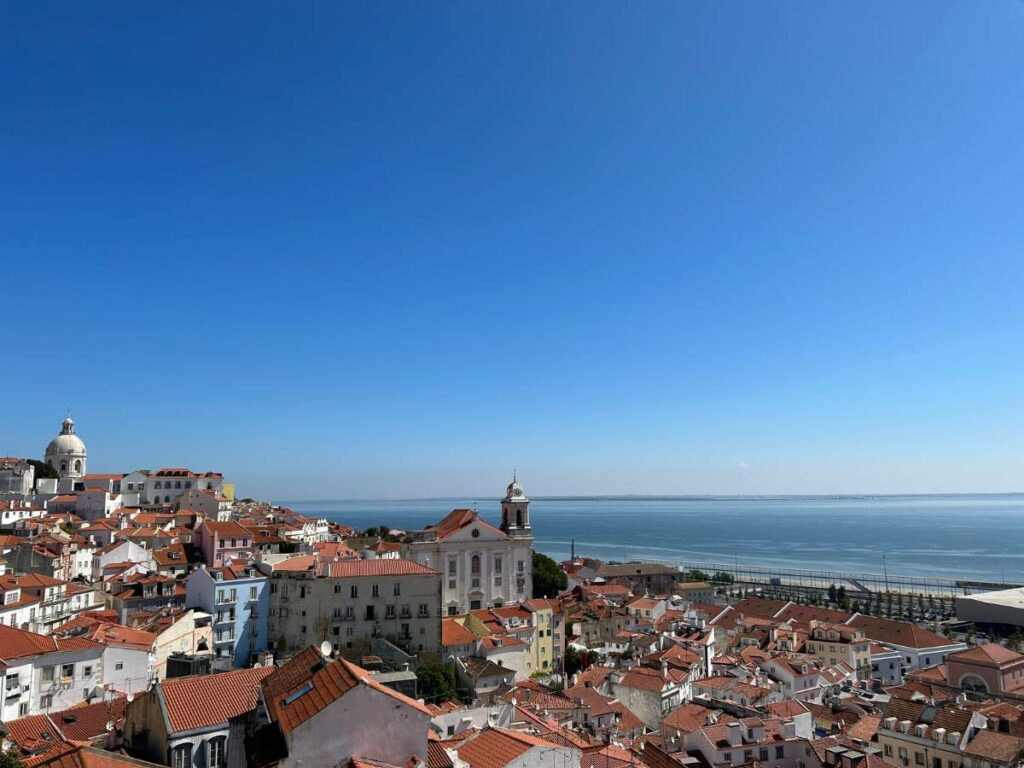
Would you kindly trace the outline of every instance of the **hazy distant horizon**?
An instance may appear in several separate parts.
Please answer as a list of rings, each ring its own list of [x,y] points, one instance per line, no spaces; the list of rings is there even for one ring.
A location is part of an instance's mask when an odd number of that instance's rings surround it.
[[[668,501],[723,501],[768,500],[778,501],[793,500],[817,501],[871,499],[914,499],[972,497],[1024,497],[1024,491],[1008,491],[1004,492],[900,493],[849,493],[827,494],[551,494],[530,496],[531,501],[586,501],[591,500]],[[429,502],[452,501],[500,501],[501,496],[485,497],[469,494],[414,497],[333,497],[293,499],[257,499],[278,505],[340,502],[347,503],[370,502]],[[243,495],[242,498],[256,498]]]

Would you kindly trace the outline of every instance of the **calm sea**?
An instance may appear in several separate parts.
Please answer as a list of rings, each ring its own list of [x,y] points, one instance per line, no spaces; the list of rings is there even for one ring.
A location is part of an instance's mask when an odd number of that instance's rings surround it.
[[[1024,581],[1024,494],[963,496],[909,496],[758,498],[532,498],[531,519],[538,550],[558,559],[567,559],[574,539],[577,553],[608,559],[648,558],[786,565],[790,567],[881,573],[884,553],[890,574]],[[475,506],[486,519],[497,524],[500,509],[498,500],[450,499],[379,501],[279,501],[306,515],[326,517],[360,529],[383,524],[402,529],[416,529],[438,520],[454,508]]]

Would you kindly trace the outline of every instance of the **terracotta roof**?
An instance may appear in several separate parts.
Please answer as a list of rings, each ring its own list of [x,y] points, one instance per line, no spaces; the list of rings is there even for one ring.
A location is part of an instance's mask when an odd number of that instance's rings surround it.
[[[436,524],[426,529],[436,532],[439,539],[445,539],[465,527],[475,522],[495,533],[503,537],[508,537],[503,532],[481,519],[475,510],[467,509],[456,509]]]
[[[697,703],[688,703],[681,706],[671,712],[663,718],[663,724],[668,727],[685,733],[689,733],[709,724],[713,711]]]
[[[1013,763],[1024,750],[1024,739],[1016,736],[987,729],[981,729],[971,740],[964,749],[965,754],[980,758],[992,763],[1006,765]]]
[[[300,556],[291,557],[273,564],[273,570],[276,572],[304,572],[310,570],[316,562],[315,556],[311,555],[298,555]]]
[[[859,614],[849,621],[849,625],[862,629],[867,637],[877,642],[919,649],[952,645],[954,641],[914,624],[873,617],[864,616]]]
[[[213,533],[220,538],[247,538],[251,537],[251,532],[247,529],[236,522],[232,521],[223,521],[219,522],[205,518],[202,522],[203,531]]]
[[[81,637],[71,638],[58,638],[51,635],[45,636],[5,625],[0,625],[0,661],[11,660],[60,651],[75,650],[99,647],[98,643]]]
[[[348,692],[362,683],[430,717],[431,713],[424,705],[381,684],[367,671],[343,659],[328,663],[315,647],[311,646],[273,672],[263,684],[263,699],[272,720],[276,721],[282,732],[287,733],[311,718]]]
[[[874,740],[876,733],[881,722],[881,718],[877,716],[869,715],[863,717],[859,720],[847,730],[847,735],[851,738],[860,741],[868,742]]]
[[[988,665],[999,665],[1024,660],[1024,656],[995,643],[985,643],[987,644],[951,654],[947,657],[947,661],[954,661],[967,660]]]
[[[503,768],[536,746],[548,749],[559,748],[556,744],[525,733],[496,728],[488,728],[476,734],[471,738],[465,741],[457,749],[458,756],[472,768]]]
[[[224,723],[255,708],[257,704],[260,683],[275,670],[270,667],[249,668],[211,675],[195,676],[166,680],[159,684],[172,733],[205,728]]]
[[[135,765],[144,768],[159,768],[156,764],[143,761],[123,754],[108,751],[75,743],[68,743],[59,750],[47,754],[40,760],[27,760],[26,764],[32,768],[38,768],[42,766],[49,768],[130,768]]]
[[[476,642],[476,636],[457,621],[454,618],[442,618],[442,646],[468,645]]]
[[[374,576],[399,576],[418,575],[439,576],[440,572],[411,560],[397,559],[374,559],[370,560],[350,560],[319,562],[316,575],[331,578],[350,578]]]
[[[438,742],[433,740],[428,742],[427,749],[427,768],[453,768],[453,763],[450,757],[442,745]]]

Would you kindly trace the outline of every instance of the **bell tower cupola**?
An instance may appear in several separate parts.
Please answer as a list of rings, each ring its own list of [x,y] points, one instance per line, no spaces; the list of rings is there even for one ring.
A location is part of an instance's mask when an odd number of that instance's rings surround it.
[[[526,496],[523,488],[514,474],[513,480],[507,487],[506,494],[501,503],[502,517],[501,530],[511,537],[516,538],[533,536],[529,516],[529,500]]]

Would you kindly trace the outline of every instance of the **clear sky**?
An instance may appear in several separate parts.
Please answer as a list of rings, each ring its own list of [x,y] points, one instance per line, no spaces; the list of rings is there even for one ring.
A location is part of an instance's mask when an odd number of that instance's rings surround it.
[[[516,466],[529,493],[782,493],[1024,490],[1024,1],[586,2],[10,3],[0,16],[0,279],[5,319],[0,454],[39,456],[70,408],[89,447],[93,472],[177,466],[224,471],[248,495],[282,498],[383,497],[498,494]]]

